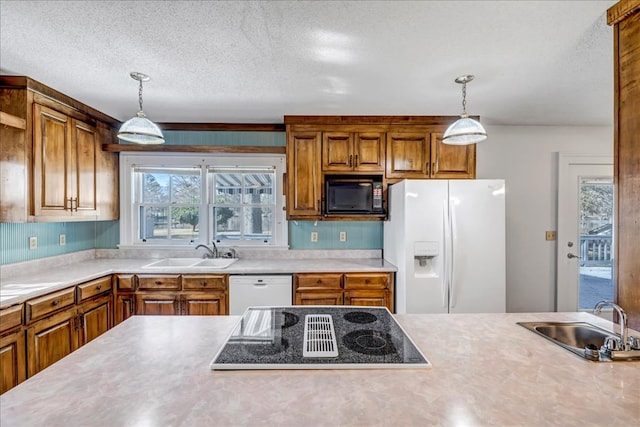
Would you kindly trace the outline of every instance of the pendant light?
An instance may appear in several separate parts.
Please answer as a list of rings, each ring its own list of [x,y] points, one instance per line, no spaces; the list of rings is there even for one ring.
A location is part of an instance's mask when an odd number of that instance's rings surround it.
[[[132,79],[139,81],[139,110],[136,116],[125,122],[121,127],[118,133],[118,138],[123,141],[139,144],[161,144],[165,142],[163,135],[158,126],[147,118],[144,113],[142,107],[143,102],[142,93],[142,82],[151,80],[149,76],[138,72],[131,72],[130,75]]]
[[[462,84],[462,89],[463,99],[462,103],[463,111],[460,118],[447,128],[442,139],[443,143],[451,145],[468,145],[478,143],[483,141],[487,138],[487,134],[483,126],[477,121],[468,117],[466,110],[466,84],[474,79],[474,75],[464,75],[455,79],[455,83]]]

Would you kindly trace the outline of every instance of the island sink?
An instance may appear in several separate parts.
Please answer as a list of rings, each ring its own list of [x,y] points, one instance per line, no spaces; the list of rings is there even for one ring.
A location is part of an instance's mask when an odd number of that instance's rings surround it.
[[[604,351],[608,341],[612,337],[619,337],[617,334],[603,329],[589,323],[583,322],[516,322],[520,325],[583,358],[593,361],[607,362],[616,360],[640,360],[640,351],[636,350],[622,351]]]

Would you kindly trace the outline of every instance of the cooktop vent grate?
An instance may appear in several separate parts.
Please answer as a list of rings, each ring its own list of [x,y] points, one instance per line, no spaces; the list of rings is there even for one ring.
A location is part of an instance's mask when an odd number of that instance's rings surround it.
[[[316,358],[338,357],[337,342],[332,317],[331,315],[321,314],[315,314],[313,315],[305,315],[304,337],[303,346],[303,357]]]

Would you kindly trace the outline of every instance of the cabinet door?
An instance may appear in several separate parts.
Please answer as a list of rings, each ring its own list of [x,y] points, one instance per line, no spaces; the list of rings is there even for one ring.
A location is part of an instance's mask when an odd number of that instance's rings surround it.
[[[0,394],[14,387],[26,379],[25,358],[25,334],[24,329],[20,328],[1,337],[0,338]]]
[[[33,155],[33,209],[32,214],[36,216],[45,216],[50,215],[65,216],[70,215],[71,201],[71,195],[68,191],[67,178],[69,161],[67,148],[71,139],[71,126],[70,119],[65,115],[56,111],[38,104],[34,104]]]
[[[324,132],[322,138],[322,171],[352,171],[354,164],[354,155],[352,151],[353,143],[353,134],[348,132]]]
[[[135,295],[132,293],[118,293],[115,298],[114,317],[114,325],[118,324],[135,314]]]
[[[138,293],[136,296],[135,308],[138,315],[176,315],[180,314],[180,298],[179,294],[142,293]]]
[[[297,305],[343,305],[343,294],[341,290],[339,291],[325,291],[303,292],[295,291],[294,304]]]
[[[387,134],[386,151],[386,178],[413,178],[417,179],[429,177],[430,161],[430,133],[413,133],[391,132]]]
[[[344,305],[369,306],[378,306],[389,307],[390,306],[388,292],[381,290],[353,290],[353,291],[344,291]]]
[[[287,196],[287,219],[300,218],[304,219],[319,218],[321,213],[321,156],[321,141],[320,132],[292,132],[287,134]]]
[[[226,294],[223,292],[193,292],[183,294],[181,303],[182,307],[182,314],[189,315],[224,315],[228,313],[227,306],[228,306]]]
[[[375,172],[383,173],[385,166],[385,134],[378,132],[365,132],[361,133],[355,133],[354,138],[354,171]]]
[[[28,369],[28,377],[32,376],[69,354],[78,348],[78,323],[76,315],[76,307],[59,313],[31,324],[27,329],[27,347]]]
[[[82,346],[110,329],[112,325],[112,301],[111,296],[107,295],[101,297],[95,298],[84,303],[78,308],[78,315],[80,323],[79,328],[80,334],[79,341],[79,345]]]
[[[96,128],[80,121],[76,120],[72,120],[73,133],[69,150],[70,169],[68,179],[69,187],[68,192],[74,199],[72,205],[73,215],[96,215],[97,206],[96,201],[96,189],[97,171],[96,159],[98,139]]]
[[[442,138],[443,134],[437,133],[431,134],[431,178],[454,179],[458,178],[463,179],[474,179],[476,176],[476,144],[458,146],[456,145],[449,145],[442,143]]]

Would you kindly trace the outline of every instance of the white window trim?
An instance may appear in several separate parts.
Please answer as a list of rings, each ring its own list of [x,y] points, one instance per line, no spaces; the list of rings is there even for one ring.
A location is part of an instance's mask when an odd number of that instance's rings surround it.
[[[122,152],[120,156],[120,241],[119,248],[156,248],[160,249],[171,248],[175,249],[191,247],[201,243],[210,245],[213,234],[213,222],[208,219],[210,212],[210,183],[207,177],[207,170],[211,167],[235,166],[239,167],[262,166],[275,166],[276,179],[274,185],[274,195],[276,203],[274,215],[274,237],[269,243],[249,242],[228,242],[216,243],[217,246],[226,247],[232,246],[243,247],[288,248],[288,229],[285,210],[285,199],[283,188],[283,175],[286,170],[285,156],[276,154],[231,154],[227,153],[205,154],[195,153],[191,154],[159,153],[138,153]],[[142,242],[136,238],[138,230],[136,216],[133,211],[133,195],[136,188],[132,171],[133,166],[165,166],[169,167],[184,166],[200,166],[202,171],[202,182],[205,189],[203,201],[200,212],[201,218],[207,218],[206,224],[200,224],[199,241],[190,242],[186,241]]]

